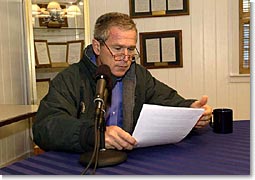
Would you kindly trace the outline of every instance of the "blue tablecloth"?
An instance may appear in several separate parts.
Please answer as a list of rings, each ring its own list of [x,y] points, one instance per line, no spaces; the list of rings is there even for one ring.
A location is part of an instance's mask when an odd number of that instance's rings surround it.
[[[179,143],[166,145],[135,149],[129,152],[127,161],[121,164],[115,166],[100,168],[96,169],[96,174],[101,175],[128,175],[132,174],[149,175],[250,175],[250,121],[235,121],[234,124],[233,133],[229,134],[219,134],[213,133],[211,128],[209,127],[202,130],[191,132],[184,140]],[[46,152],[46,153],[23,160],[12,164],[4,168],[0,169],[0,174],[5,175],[18,175],[27,174],[34,175],[38,174],[51,175],[59,174],[57,175],[80,175],[85,168],[78,162],[80,154],[76,154],[61,152]]]

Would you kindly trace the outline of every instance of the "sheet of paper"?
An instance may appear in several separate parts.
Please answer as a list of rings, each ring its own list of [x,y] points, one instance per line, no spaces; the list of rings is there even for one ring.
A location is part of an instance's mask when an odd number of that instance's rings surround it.
[[[143,147],[166,144],[176,143],[182,140],[192,129],[201,116],[205,109],[199,108],[193,108],[173,107],[154,105],[144,104],[137,123],[132,136],[136,139],[138,143],[136,147]]]

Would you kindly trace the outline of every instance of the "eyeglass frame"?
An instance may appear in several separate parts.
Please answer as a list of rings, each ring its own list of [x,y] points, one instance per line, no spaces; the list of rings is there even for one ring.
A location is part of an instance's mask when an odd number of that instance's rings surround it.
[[[112,56],[115,62],[116,61],[121,61],[127,56],[129,58],[128,61],[134,62],[138,59],[140,58],[140,54],[137,48],[135,48],[135,50],[137,53],[138,54],[128,55],[123,54],[125,53],[120,54],[116,54],[114,55],[112,51],[109,46],[108,46],[104,40],[98,40],[98,41],[103,43],[106,47]],[[119,59],[121,60],[116,60],[116,57],[119,57],[117,56],[121,57],[123,57]]]

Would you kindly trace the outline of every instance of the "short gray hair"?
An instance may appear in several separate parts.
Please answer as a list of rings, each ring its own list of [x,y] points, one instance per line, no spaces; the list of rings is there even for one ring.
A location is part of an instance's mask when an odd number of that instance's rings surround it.
[[[107,40],[109,36],[109,31],[112,26],[118,27],[124,30],[135,30],[137,34],[137,30],[136,25],[134,22],[130,17],[129,15],[117,12],[111,12],[100,16],[97,20],[95,24],[94,31],[94,38],[98,40],[102,40],[105,41]]]

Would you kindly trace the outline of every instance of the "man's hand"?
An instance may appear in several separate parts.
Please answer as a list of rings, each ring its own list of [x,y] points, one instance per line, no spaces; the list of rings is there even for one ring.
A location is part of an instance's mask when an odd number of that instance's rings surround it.
[[[205,110],[203,114],[196,124],[195,127],[196,128],[202,128],[208,125],[210,122],[212,115],[212,107],[211,107],[208,105],[207,104],[208,98],[209,97],[204,95],[199,101],[194,101],[196,102],[192,103],[190,107],[195,108],[204,108]]]
[[[115,149],[115,148],[119,150],[132,150],[135,144],[137,143],[135,139],[128,133],[124,131],[124,130],[117,126],[106,126],[105,139],[105,145],[106,149]]]

